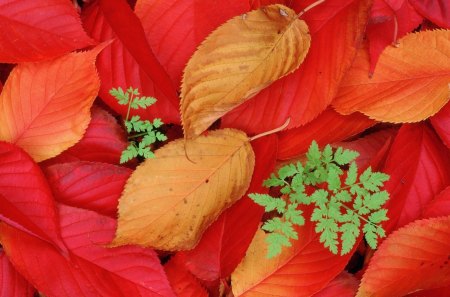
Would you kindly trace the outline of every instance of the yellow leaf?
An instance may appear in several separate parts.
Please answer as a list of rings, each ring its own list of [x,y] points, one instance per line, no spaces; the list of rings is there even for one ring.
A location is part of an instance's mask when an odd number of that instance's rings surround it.
[[[254,154],[248,138],[243,132],[231,129],[211,131],[208,136],[202,136],[190,141],[177,140],[170,143],[155,152],[156,158],[147,160],[139,166],[129,179],[119,202],[119,215],[117,233],[112,245],[137,244],[163,250],[184,250],[193,248],[197,243],[205,229],[218,217],[220,213],[244,195],[249,186],[254,167]],[[185,155],[185,144],[189,158],[193,161],[188,160]]]
[[[216,120],[251,97],[276,80],[297,69],[303,61],[309,49],[310,43],[310,37],[306,23],[298,18],[295,12],[289,8],[279,4],[275,4],[255,10],[243,15],[233,18],[214,31],[200,46],[188,63],[184,71],[181,94],[181,109],[182,121],[186,138],[192,138],[202,133]]]
[[[433,31],[423,31],[408,35],[400,40],[399,48],[388,46],[381,55],[372,78],[369,78],[369,60],[367,49],[360,50],[352,67],[344,78],[333,104],[336,110],[342,114],[349,114],[356,111],[360,111],[375,120],[395,123],[416,122],[424,120],[438,112],[450,99],[450,30],[435,30]]]

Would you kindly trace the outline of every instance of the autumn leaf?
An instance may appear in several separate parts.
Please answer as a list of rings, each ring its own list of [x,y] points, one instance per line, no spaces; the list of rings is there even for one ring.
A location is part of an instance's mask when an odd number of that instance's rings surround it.
[[[344,297],[354,297],[356,293],[358,288],[359,282],[354,276],[345,271],[343,271],[334,279],[329,283],[328,283],[326,287],[311,297],[337,297],[335,296]]]
[[[153,250],[132,246],[113,248],[104,247],[113,237],[115,226],[115,220],[98,214],[94,212],[59,204],[60,227],[63,239],[69,250],[69,255],[63,255],[45,242],[3,223],[0,223],[0,239],[6,254],[16,269],[41,292],[47,296],[69,297],[78,296],[88,297],[95,296],[120,297],[125,296],[155,296],[174,297],[163,269],[156,254]]]
[[[450,99],[448,83],[450,79],[450,30],[434,30],[410,34],[399,41],[399,48],[387,47],[380,57],[373,77],[368,77],[369,61],[366,49],[361,49],[353,65],[342,82],[339,92],[333,103],[337,111],[343,114],[348,114],[359,111],[378,121],[397,123],[416,122],[424,120],[438,112]]]
[[[442,140],[445,145],[450,149],[450,103],[447,103],[437,114],[430,119],[431,122],[435,130]]]
[[[218,217],[221,212],[243,196],[249,186],[254,166],[254,154],[246,134],[237,130],[225,129],[211,132],[206,136],[202,136],[186,143],[181,139],[171,142],[155,152],[156,158],[148,159],[134,171],[127,183],[119,203],[119,216],[117,232],[112,245],[137,244],[163,250],[181,250],[193,248],[198,242],[205,229]]]
[[[450,283],[450,268],[449,261],[450,239],[450,216],[416,221],[393,233],[383,242],[371,260],[367,269],[363,276],[357,297],[383,297],[402,296],[420,289],[429,289],[443,286]]]
[[[289,8],[282,5],[271,5],[233,18],[214,31],[199,47],[188,63],[184,71],[181,93],[181,115],[186,138],[192,138],[203,132],[216,120],[232,109],[256,94],[274,81],[297,69],[303,61],[308,51],[310,43],[310,37],[306,23],[298,18],[297,14]]]
[[[450,215],[450,185],[434,197],[434,199],[432,200],[425,206],[421,216],[421,218],[430,218]]]
[[[0,96],[0,139],[20,146],[38,162],[55,156],[73,145],[81,139],[90,121],[90,109],[99,89],[100,82],[94,64],[96,55],[107,45],[103,44],[90,51],[77,53],[71,53],[54,60],[35,63],[25,63],[17,65],[11,72]]]
[[[5,63],[11,63],[32,62],[57,57],[73,50],[82,48],[93,44],[93,40],[90,39],[82,28],[80,18],[74,7],[69,1],[57,0],[36,1],[30,0],[22,1],[3,1],[0,5],[0,25],[2,29],[0,32],[0,62]]]
[[[14,268],[6,256],[4,251],[0,250],[0,278],[2,286],[0,288],[0,296],[17,297],[34,297],[35,289],[22,277]]]
[[[416,10],[426,18],[430,20],[434,23],[443,28],[450,29],[450,13],[449,15],[450,7],[450,3],[446,0],[408,0]]]
[[[87,162],[79,161],[52,165],[48,167],[44,170],[45,173],[55,199],[59,202],[72,206],[96,211],[101,214],[116,217],[118,201],[125,184],[131,173],[130,169],[109,164],[97,162]]]

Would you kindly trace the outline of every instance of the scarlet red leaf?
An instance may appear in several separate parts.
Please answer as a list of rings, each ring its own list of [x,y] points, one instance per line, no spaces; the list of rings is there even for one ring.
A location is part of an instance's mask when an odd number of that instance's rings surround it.
[[[57,246],[64,251],[64,245],[61,240],[57,215],[51,191],[44,176],[39,167],[23,150],[16,146],[5,142],[0,142],[0,219],[20,229],[32,234]]]
[[[128,144],[126,134],[123,128],[118,124],[116,119],[109,113],[105,110],[95,105],[91,110],[91,120],[82,139],[72,147],[55,157],[47,160],[41,163],[41,166],[48,166],[54,164],[78,161],[88,161],[118,164],[123,150],[125,150]]]
[[[307,151],[312,141],[314,140],[321,146],[331,143],[341,141],[359,133],[376,124],[376,122],[361,114],[356,113],[346,116],[341,115],[329,107],[314,120],[306,125],[301,127],[287,130],[279,133],[279,144],[278,159],[283,160],[287,160],[299,156]]]
[[[446,286],[446,287],[439,288],[426,290],[421,290],[411,294],[406,295],[405,297],[423,297],[442,296],[450,296],[450,286]]]
[[[80,296],[90,297],[95,296],[159,296],[170,297],[175,296],[170,287],[162,267],[154,251],[131,246],[116,248],[108,248],[104,247],[113,237],[116,223],[113,219],[99,215],[93,212],[66,206],[60,206],[61,229],[63,238],[70,251],[69,257],[64,257],[51,246],[39,239],[9,226],[4,223],[0,224],[0,238],[6,253],[16,269],[23,275],[41,292],[47,296],[59,296],[63,297]]]
[[[358,288],[359,282],[355,277],[345,271],[340,274],[334,279],[324,288],[320,291],[311,297],[337,297],[335,296],[344,297],[354,297],[356,293]]]
[[[391,45],[399,39],[420,25],[423,19],[410,4],[408,0],[375,0],[371,10],[369,24],[367,28],[367,35],[369,42],[370,64],[370,71],[372,74],[374,70],[379,57],[382,52],[387,46]]]
[[[426,205],[424,209],[421,217],[424,218],[429,218],[442,216],[446,216],[450,215],[450,186],[446,188],[441,192],[432,200]]]
[[[268,190],[262,187],[263,180],[268,177],[275,165],[277,146],[277,137],[274,135],[251,142],[255,153],[255,169],[249,189],[245,195],[230,208],[223,213],[208,229],[197,246],[192,250],[185,253],[186,257],[186,265],[194,275],[204,280],[214,280],[228,277],[236,267],[244,256],[247,249],[259,225],[264,210],[247,197],[247,193],[262,192]]]
[[[164,268],[167,275],[169,281],[177,297],[207,297],[208,295],[206,290],[199,282],[193,274],[185,267],[184,259],[180,253],[172,257],[169,262],[165,264]]]
[[[422,213],[424,206],[446,187],[450,184],[450,156],[449,152],[432,130],[424,123],[421,124],[403,125],[393,143],[386,161],[384,172],[390,175],[390,179],[385,185],[386,190],[390,193],[390,199],[387,203],[389,221],[387,223],[386,230],[389,232],[398,228],[420,217]]]
[[[275,82],[270,86],[232,112],[223,117],[223,126],[242,129],[248,133],[259,133],[280,126],[290,117],[290,127],[297,127],[313,120],[329,105],[336,94],[340,82],[344,74],[350,67],[354,57],[358,43],[362,38],[368,15],[369,1],[361,0],[327,0],[319,6],[309,11],[302,16],[310,28],[311,38],[311,47],[305,60],[297,71]],[[316,0],[295,1],[292,6],[298,12]]]
[[[35,291],[33,287],[15,270],[2,250],[0,250],[0,297],[30,297],[34,296]]]
[[[101,41],[110,40],[114,40],[111,45],[100,54],[96,63],[102,83],[100,88],[99,95],[104,102],[110,107],[123,116],[127,114],[127,105],[119,105],[117,99],[113,97],[109,94],[109,89],[114,88],[121,87],[125,89],[129,87],[138,88],[143,95],[148,96],[154,96],[159,101],[150,108],[133,111],[133,115],[139,115],[145,119],[161,118],[166,122],[179,123],[178,101],[173,98],[175,95],[175,89],[164,91],[160,88],[169,89],[167,82],[160,86],[156,86],[160,79],[155,79],[155,70],[153,70],[147,59],[147,55],[152,52],[144,36],[137,32],[133,33],[140,36],[126,36],[122,29],[117,28],[117,25],[123,27],[127,32],[142,31],[141,24],[136,23],[136,16],[130,11],[128,11],[128,18],[133,19],[124,23],[133,27],[133,30],[123,24],[111,19],[110,11],[104,9],[107,1],[104,2],[98,1],[92,3],[88,8],[84,10],[82,15],[84,26],[94,39]],[[123,2],[122,1],[109,1],[113,7],[115,3]],[[130,40],[130,37],[137,38],[136,40]],[[166,75],[163,71],[161,78]],[[118,10],[119,15],[123,10]]]
[[[447,103],[437,114],[430,119],[433,126],[436,131],[444,143],[449,149],[450,147],[450,103]]]
[[[0,4],[0,26],[2,29],[0,32],[0,62],[9,63],[29,62],[52,58],[62,55],[76,49],[82,48],[93,44],[93,41],[87,36],[82,27],[80,19],[74,7],[69,1],[61,0],[48,0],[42,1],[24,0],[22,1],[3,1]]]
[[[45,171],[48,180],[56,200],[64,204],[96,211],[105,215],[116,217],[118,201],[127,180],[131,173],[130,169],[109,164],[104,163],[82,162],[76,162],[61,164],[56,164],[48,167]]]
[[[441,27],[450,29],[450,2],[446,0],[408,0],[413,5],[416,10],[426,18],[430,20],[434,23]]]
[[[450,239],[450,216],[416,221],[393,233],[381,244],[371,260],[361,282],[357,297],[365,297],[370,296],[383,297],[402,296],[420,289],[429,289],[450,285],[450,267],[449,263]]]

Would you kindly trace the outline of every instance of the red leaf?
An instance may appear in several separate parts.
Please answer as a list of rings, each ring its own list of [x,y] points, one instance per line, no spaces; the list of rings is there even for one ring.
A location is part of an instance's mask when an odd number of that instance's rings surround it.
[[[82,139],[75,145],[54,158],[43,161],[40,165],[45,167],[54,164],[78,161],[88,161],[101,162],[115,164],[119,164],[120,157],[123,150],[125,150],[128,144],[127,140],[127,136],[125,132],[114,117],[105,110],[95,105],[91,110],[91,120]]]
[[[371,260],[361,282],[357,297],[370,296],[383,297],[402,296],[420,289],[429,289],[450,285],[450,267],[449,263],[450,257],[450,216],[416,221],[393,233],[381,244]]]
[[[139,115],[145,119],[161,118],[166,122],[179,123],[178,103],[172,98],[175,94],[164,93],[157,84],[160,80],[155,80],[153,71],[149,65],[145,60],[146,56],[139,51],[152,52],[144,36],[137,37],[136,43],[130,42],[130,39],[123,36],[123,32],[116,32],[117,27],[108,20],[102,5],[98,0],[85,9],[82,16],[84,26],[94,39],[101,41],[109,40],[113,39],[115,41],[99,55],[96,63],[102,82],[99,93],[99,95],[106,104],[124,117],[127,113],[127,106],[123,105],[119,105],[117,100],[109,94],[109,89],[114,88],[121,87],[125,89],[131,86],[138,89],[144,96],[154,96],[159,101],[148,109],[140,109],[133,111],[133,115]],[[131,32],[138,30],[134,33],[140,35],[137,31],[142,31],[141,24],[136,24],[135,16],[127,15],[134,20],[131,24],[133,28],[129,28],[126,24],[131,25],[128,22],[124,24],[118,23],[116,24]],[[112,3],[120,3],[117,1],[108,1]],[[171,93],[176,91],[173,87]],[[122,35],[117,36],[118,33]]]
[[[169,281],[175,293],[179,297],[207,297],[208,294],[205,288],[201,285],[197,279],[185,266],[184,260],[181,256],[181,254],[176,254],[169,262],[165,264],[164,268],[167,275]]]
[[[109,164],[103,163],[81,162],[71,162],[73,163],[57,164],[46,168],[45,173],[56,200],[64,204],[96,211],[105,215],[116,217],[118,201],[123,190],[125,184],[132,171],[130,169]]]
[[[56,211],[51,191],[43,174],[37,164],[32,160],[30,156],[17,146],[0,141],[0,219],[20,229],[30,233],[57,246],[62,250],[66,250],[61,240]]]
[[[248,133],[259,133],[280,126],[290,117],[290,127],[297,127],[313,120],[329,105],[336,94],[340,82],[344,74],[351,66],[360,39],[362,39],[368,15],[369,1],[363,0],[327,0],[319,6],[309,11],[302,17],[309,26],[311,34],[311,47],[305,60],[297,71],[277,81],[254,97],[222,118],[222,122],[224,127],[232,127],[244,130]],[[292,4],[296,11],[300,11],[316,0],[296,1]]]
[[[41,292],[47,296],[71,297],[76,296],[106,296],[110,297],[121,296],[174,296],[167,280],[164,272],[154,251],[133,246],[114,248],[107,248],[103,246],[112,240],[116,224],[113,219],[99,215],[93,212],[66,206],[60,206],[61,229],[63,238],[71,253],[65,258],[51,246],[35,237],[31,236],[5,224],[0,224],[0,238],[6,253],[16,269],[23,275]]]
[[[424,297],[443,296],[450,296],[450,286],[445,287],[440,288],[425,290],[421,290],[411,294],[406,295],[405,297]]]
[[[376,122],[359,113],[355,113],[346,116],[341,115],[329,107],[314,120],[306,125],[301,127],[287,130],[279,133],[279,144],[278,159],[283,160],[287,160],[301,155],[307,151],[312,141],[316,140],[321,147],[327,144],[344,140],[363,131],[368,128],[376,124]]]
[[[409,223],[420,217],[424,206],[446,187],[450,184],[450,155],[447,149],[440,141],[433,131],[424,123],[419,124],[403,125],[396,137],[389,153],[383,172],[389,174],[390,178],[385,187],[390,194],[390,199],[387,204],[389,220],[386,225],[387,233]]]
[[[33,297],[35,292],[34,288],[15,270],[2,250],[0,250],[0,297]]]
[[[21,1],[3,1],[0,4],[0,36],[0,62],[7,63],[32,62],[56,57],[76,49],[82,48],[93,44],[93,41],[87,36],[82,27],[80,19],[74,7],[69,1],[63,0],[46,0],[42,1],[26,0]]]
[[[332,147],[342,147],[346,149],[357,151],[359,153],[359,157],[355,161],[359,168],[366,168],[369,166],[376,167],[372,163],[374,159],[387,143],[387,147],[382,154],[381,158],[382,160],[387,151],[392,138],[395,137],[397,130],[395,129],[385,129],[367,135],[361,138],[351,141],[334,143]]]
[[[450,2],[447,0],[408,0],[416,10],[426,18],[430,20],[434,23],[443,28],[450,29]]]
[[[208,229],[197,246],[192,250],[185,253],[186,257],[186,265],[194,275],[202,279],[211,281],[216,279],[228,277],[236,267],[244,256],[247,249],[259,225],[262,215],[264,212],[263,208],[255,204],[246,194],[230,208],[223,213]],[[268,192],[262,186],[263,180],[268,177],[275,165],[277,146],[277,138],[274,134],[267,137],[253,141],[252,146],[255,152],[255,169],[249,189],[246,193],[263,192]]]
[[[344,297],[354,297],[358,289],[359,281],[352,275],[344,271],[333,280],[324,288],[320,291],[311,297],[337,297],[335,296]]]
[[[367,34],[369,42],[370,64],[370,72],[373,73],[377,62],[380,55],[385,48],[395,42],[394,38],[395,32],[395,22],[397,22],[398,26],[396,37],[399,39],[420,25],[423,19],[414,9],[409,3],[408,0],[375,0],[371,10],[371,13],[367,30]]]
[[[426,205],[423,211],[421,218],[430,218],[442,216],[446,216],[450,215],[450,186],[446,188],[441,192],[432,200]]]
[[[189,59],[195,51],[198,45],[217,27],[232,17],[248,11],[249,7],[248,1],[236,0],[218,1],[200,0],[186,1],[176,0],[154,1],[148,1],[138,0],[135,9],[136,14],[141,20],[148,40],[158,59],[167,71],[175,85],[179,87],[183,70]]]
[[[450,148],[450,103],[447,103],[437,114],[430,119],[433,126],[437,133],[448,148]]]

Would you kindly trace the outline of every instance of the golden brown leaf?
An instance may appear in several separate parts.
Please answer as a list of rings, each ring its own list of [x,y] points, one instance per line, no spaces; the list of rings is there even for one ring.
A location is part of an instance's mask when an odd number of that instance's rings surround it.
[[[243,15],[233,18],[213,32],[200,46],[188,63],[184,71],[181,95],[181,114],[186,138],[192,138],[198,135],[208,128],[213,122],[260,91],[273,82],[298,68],[303,61],[309,49],[310,43],[310,37],[306,23],[298,18],[295,12],[289,8],[279,4],[275,4],[255,10]]]
[[[332,104],[340,114],[349,114],[355,111],[359,111],[376,120],[395,123],[416,122],[424,120],[438,112],[449,100],[450,96],[449,84],[450,80],[450,30],[435,30],[433,31],[423,31],[408,35],[400,40],[399,48],[393,47],[386,48],[380,57],[373,76],[369,79],[369,57],[366,49],[360,50],[354,64],[347,74],[342,83],[337,96]]]
[[[192,162],[185,157],[185,142],[181,140],[173,141],[155,152],[156,158],[147,160],[137,168],[128,181],[119,203],[119,215],[117,233],[112,245],[137,244],[163,250],[180,250],[191,249],[196,245],[205,229],[218,217],[221,212],[243,196],[248,188],[254,168],[254,154],[247,136],[241,131],[230,129],[211,131],[208,136],[202,136],[186,143],[187,153]]]

